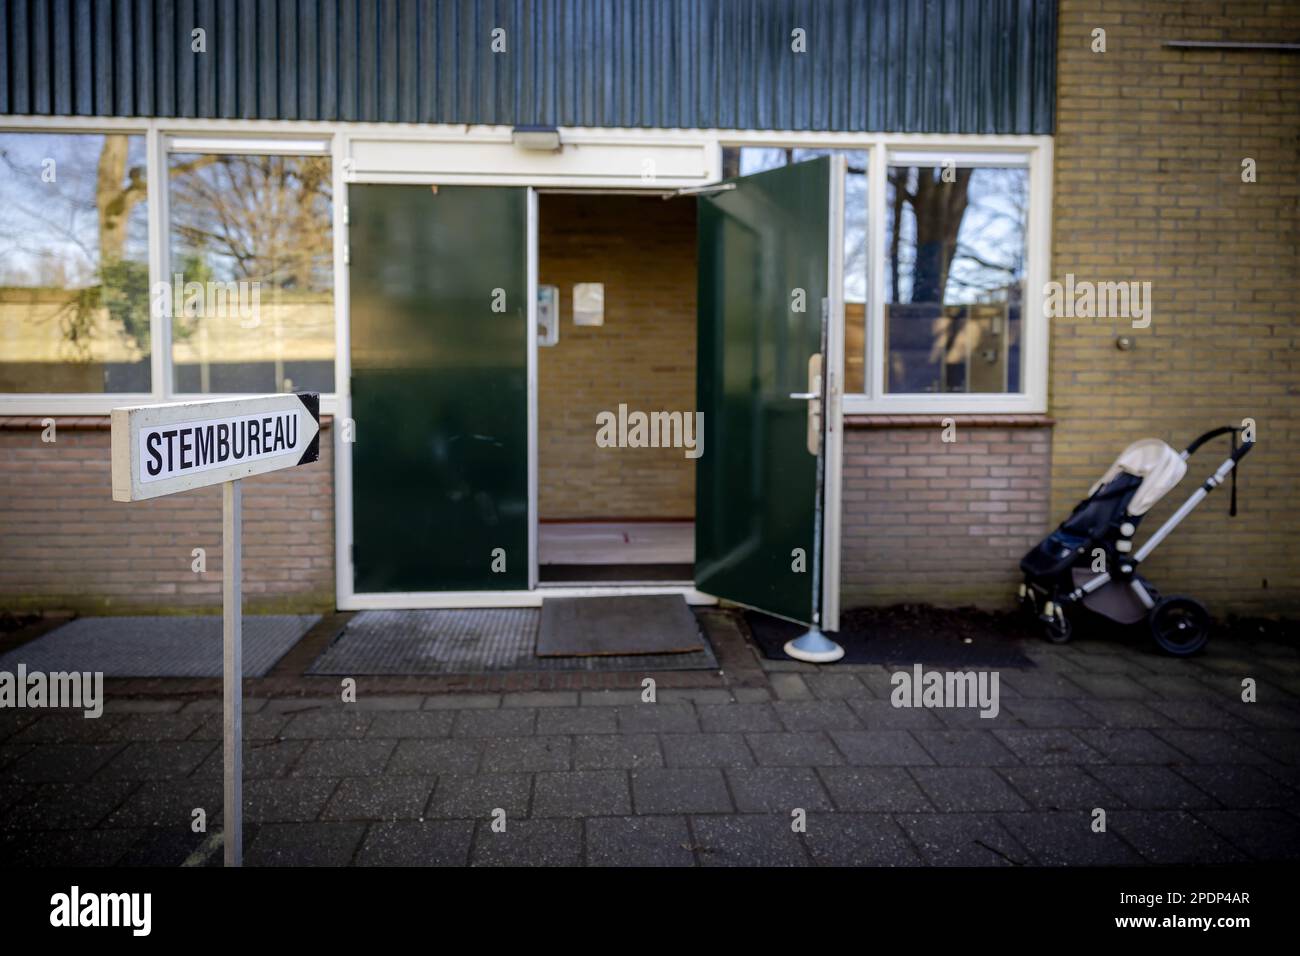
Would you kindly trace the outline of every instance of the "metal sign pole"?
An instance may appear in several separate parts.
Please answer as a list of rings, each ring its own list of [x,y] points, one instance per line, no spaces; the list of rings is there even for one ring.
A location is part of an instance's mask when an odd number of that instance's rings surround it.
[[[242,533],[242,492],[239,480],[223,483],[223,648],[224,710],[223,714],[224,756],[224,862],[229,868],[242,866],[242,561],[241,547]]]
[[[241,479],[318,461],[320,434],[320,395],[312,391],[249,397],[122,407],[111,410],[112,492],[113,501],[142,501],[220,484],[223,490],[222,561],[223,641],[223,741],[224,865],[242,866],[242,502]]]

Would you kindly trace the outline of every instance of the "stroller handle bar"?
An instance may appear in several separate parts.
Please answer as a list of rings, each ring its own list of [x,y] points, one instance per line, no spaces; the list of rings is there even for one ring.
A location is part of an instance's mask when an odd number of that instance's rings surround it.
[[[1145,543],[1133,556],[1134,563],[1140,563],[1217,487],[1234,471],[1237,465],[1254,446],[1257,442],[1251,441],[1237,446],[1232,453],[1219,467],[1187,500]],[[1224,426],[1205,433],[1192,442],[1182,456],[1185,460],[1207,441],[1230,432],[1235,436],[1241,429],[1231,426]],[[1233,511],[1235,514],[1235,488]]]
[[[1189,444],[1183,453],[1184,459],[1188,458],[1206,443],[1221,435],[1231,433],[1235,436],[1241,429],[1235,426],[1222,426],[1203,433]],[[1242,451],[1238,454],[1234,454],[1233,460],[1238,461],[1245,455],[1246,451]],[[1243,443],[1242,448],[1248,449],[1252,446],[1253,442]]]

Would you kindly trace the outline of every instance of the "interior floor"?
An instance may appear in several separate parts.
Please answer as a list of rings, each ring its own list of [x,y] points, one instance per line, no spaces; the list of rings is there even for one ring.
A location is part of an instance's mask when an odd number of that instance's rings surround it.
[[[690,581],[693,574],[694,546],[694,523],[689,521],[656,522],[644,521],[629,522],[604,521],[600,522],[545,522],[539,525],[538,542],[539,579],[542,583]]]
[[[539,526],[538,543],[539,564],[546,565],[622,565],[692,564],[694,559],[694,523],[690,521],[657,522],[647,521],[626,522],[612,521],[590,522],[565,522],[544,522]]]

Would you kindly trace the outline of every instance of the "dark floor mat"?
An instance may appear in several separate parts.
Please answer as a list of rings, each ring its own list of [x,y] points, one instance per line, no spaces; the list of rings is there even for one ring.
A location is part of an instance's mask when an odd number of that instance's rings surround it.
[[[584,671],[595,672],[717,669],[717,660],[706,638],[693,653],[595,657],[545,658],[535,656],[540,613],[538,608],[489,609],[400,611],[366,611],[358,613],[306,672],[317,675],[437,675],[495,673],[511,671]]]
[[[678,594],[579,598],[546,598],[543,603],[537,644],[538,657],[565,657],[676,654],[698,651],[704,645],[699,625],[683,597]]]
[[[33,672],[78,671],[102,672],[106,677],[222,677],[223,673],[223,619],[219,616],[165,616],[161,617],[91,617],[77,619],[0,656],[0,669],[11,670],[21,661]],[[263,677],[319,619],[319,615],[244,615],[242,623],[242,660],[244,677]]]
[[[959,667],[1032,667],[1034,663],[1019,650],[1018,643],[1024,636],[1024,628],[1016,616],[995,614],[968,608],[950,610],[906,605],[892,607],[854,610],[841,615],[841,630],[831,635],[846,651],[841,664],[922,664]],[[806,627],[749,610],[744,614],[754,640],[768,660],[791,660],[783,651],[784,643],[806,631]]]

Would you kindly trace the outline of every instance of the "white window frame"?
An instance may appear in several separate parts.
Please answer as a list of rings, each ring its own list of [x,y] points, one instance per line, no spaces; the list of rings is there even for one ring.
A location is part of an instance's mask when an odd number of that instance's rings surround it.
[[[563,143],[580,146],[584,143],[653,147],[689,144],[703,148],[706,182],[721,178],[722,148],[753,146],[867,150],[869,161],[867,351],[865,392],[843,396],[843,414],[1046,413],[1049,325],[1039,293],[1050,275],[1053,141],[1050,136],[954,134],[880,134],[789,131],[560,128]],[[1022,331],[1023,392],[1011,393],[886,394],[883,390],[883,282],[884,202],[889,152],[917,152],[942,158],[958,154],[1017,154],[1026,157],[1030,178],[1030,209],[1026,232],[1025,299]],[[347,301],[346,184],[353,181],[428,181],[666,191],[689,183],[637,179],[631,176],[596,181],[587,176],[558,176],[544,168],[517,177],[469,169],[461,175],[425,174],[353,175],[350,140],[470,141],[489,149],[509,141],[510,127],[211,119],[0,116],[0,131],[91,133],[122,132],[146,135],[150,287],[166,278],[169,228],[165,176],[168,142],[177,137],[200,139],[213,150],[267,152],[295,152],[303,140],[326,140],[332,160],[334,233],[335,391],[322,395],[322,411],[329,415],[346,414],[347,376],[350,372]],[[155,316],[151,323],[151,393],[0,393],[0,415],[104,415],[117,405],[174,400],[170,323]],[[207,393],[204,398],[234,397]]]
[[[1053,142],[1051,136],[989,135],[784,133],[731,131],[719,134],[719,147],[821,148],[868,152],[868,270],[867,274],[865,392],[843,394],[842,414],[1043,414],[1047,412],[1049,323],[1040,293],[1050,274]],[[996,165],[1009,160],[1022,161],[1029,171],[1029,210],[1026,228],[1025,296],[1022,305],[1022,391],[1013,393],[888,393],[883,389],[885,204],[888,165],[892,154],[905,153],[907,162],[928,158],[937,165],[952,157],[960,163]]]
[[[335,362],[335,390],[321,395],[322,414],[336,415],[340,406],[338,385],[349,364],[339,356],[346,345],[346,273],[343,258],[343,158],[339,124],[305,123],[289,121],[242,121],[86,117],[0,116],[0,132],[88,134],[127,133],[146,137],[148,264],[150,290],[170,276],[168,240],[170,233],[167,180],[168,154],[173,151],[330,155],[333,191]],[[246,393],[179,393],[174,387],[170,319],[151,313],[150,330],[151,391],[147,393],[0,393],[0,416],[104,416],[117,406],[175,401],[248,397]],[[306,142],[323,142],[324,151],[303,148]]]
[[[97,117],[78,118],[50,117],[0,117],[0,133],[19,132],[42,134],[78,133],[89,134],[121,133],[144,136],[146,145],[146,189],[148,281],[151,289],[160,275],[158,255],[160,248],[154,220],[158,198],[157,184],[154,173],[157,138],[147,121]],[[37,415],[53,417],[107,414],[113,407],[161,400],[158,396],[160,352],[157,341],[158,323],[151,318],[150,353],[151,392],[73,393],[0,393],[0,415],[13,416]]]
[[[171,153],[189,153],[243,155],[329,156],[331,160],[331,212],[333,231],[336,237],[342,221],[339,208],[343,203],[342,195],[338,190],[341,180],[336,171],[338,138],[328,131],[311,137],[295,125],[294,133],[251,135],[244,131],[222,133],[179,131],[175,128],[159,133],[160,167],[165,180]],[[154,332],[161,326],[166,337],[165,400],[194,401],[246,397],[248,393],[192,392],[179,391],[174,388],[175,365],[171,339],[172,322],[165,318],[154,317]],[[347,268],[338,258],[340,244],[336,238],[333,244],[331,291],[334,317],[335,371],[335,389],[321,394],[322,413],[334,414],[338,404],[338,358],[340,321],[347,318],[339,303],[339,268]],[[165,190],[162,199],[162,247],[163,277],[171,276],[169,240],[170,226],[169,192]]]

